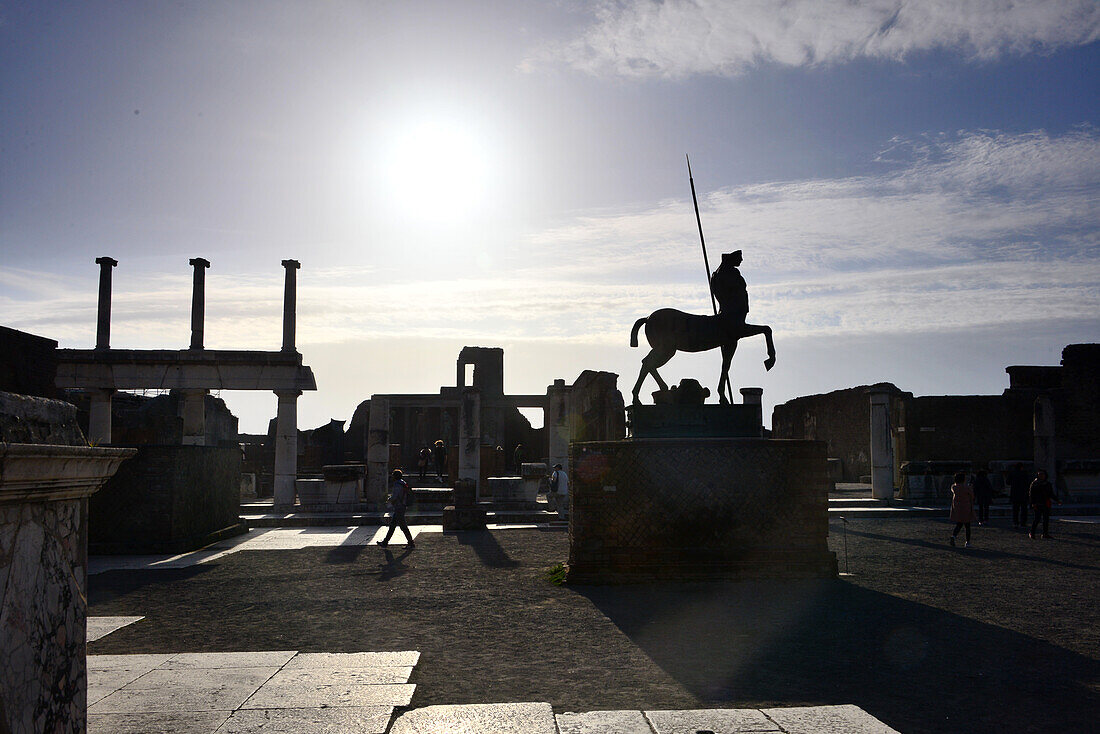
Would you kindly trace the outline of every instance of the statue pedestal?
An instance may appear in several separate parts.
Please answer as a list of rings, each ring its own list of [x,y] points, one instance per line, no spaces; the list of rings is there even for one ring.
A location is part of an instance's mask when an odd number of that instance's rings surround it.
[[[757,404],[707,405],[635,405],[627,408],[628,417],[632,438],[759,438],[763,436],[761,405]]]
[[[622,441],[578,443],[571,444],[570,539],[567,579],[569,583],[606,584],[662,581],[829,577],[837,574],[836,555],[828,550],[827,465],[824,441],[684,437],[680,438],[638,438]]]

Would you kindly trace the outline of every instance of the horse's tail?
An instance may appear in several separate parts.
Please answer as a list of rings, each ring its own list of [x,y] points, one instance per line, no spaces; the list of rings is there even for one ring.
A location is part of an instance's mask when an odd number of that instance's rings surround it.
[[[631,332],[630,345],[632,347],[639,347],[638,337],[638,333],[643,324],[645,324],[649,317],[643,317],[636,321]]]

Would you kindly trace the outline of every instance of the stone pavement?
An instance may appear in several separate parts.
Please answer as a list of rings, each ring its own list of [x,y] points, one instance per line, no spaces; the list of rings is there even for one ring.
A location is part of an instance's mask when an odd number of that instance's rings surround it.
[[[290,732],[385,734],[395,707],[409,705],[415,686],[407,683],[420,652],[300,653],[293,651],[110,655],[88,655],[88,731],[92,734],[213,734],[238,734]]]
[[[88,656],[88,731],[92,734],[253,734],[429,734],[457,732],[475,734],[737,734],[752,732],[783,734],[888,734],[895,731],[854,705],[789,708],[568,712],[555,715],[549,703],[439,705],[406,711],[393,720],[395,709],[409,705],[415,686],[408,682],[420,652],[299,653],[294,651],[105,655]]]

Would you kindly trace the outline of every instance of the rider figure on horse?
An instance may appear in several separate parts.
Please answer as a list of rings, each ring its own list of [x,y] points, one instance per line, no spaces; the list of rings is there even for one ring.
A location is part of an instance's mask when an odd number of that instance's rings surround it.
[[[737,321],[739,325],[744,325],[749,311],[747,285],[738,268],[742,263],[743,259],[741,249],[731,253],[723,254],[721,263],[711,276],[710,283],[712,291],[719,304],[719,314],[724,317],[731,318]]]

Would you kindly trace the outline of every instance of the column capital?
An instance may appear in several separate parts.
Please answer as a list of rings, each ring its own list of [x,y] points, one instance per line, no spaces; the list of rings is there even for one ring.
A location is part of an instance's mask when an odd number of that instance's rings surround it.
[[[95,263],[101,265],[101,266],[105,265],[109,267],[114,267],[118,265],[118,261],[108,256],[103,256],[95,259]]]
[[[198,257],[200,258],[193,258],[189,259],[189,264],[196,267],[206,268],[210,268],[210,262],[204,258]]]
[[[296,399],[302,395],[302,391],[293,389],[279,389],[272,391],[281,399],[288,399],[292,398]]]
[[[290,269],[300,269],[300,262],[296,260],[292,259],[288,259],[280,261],[283,267]]]

